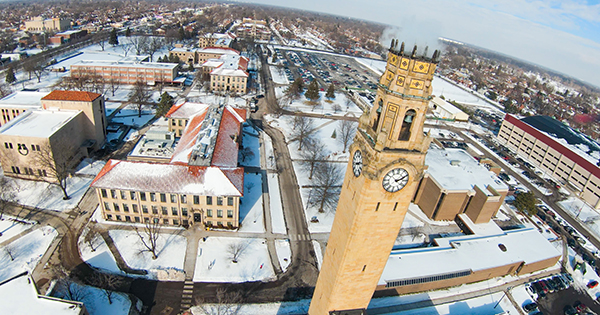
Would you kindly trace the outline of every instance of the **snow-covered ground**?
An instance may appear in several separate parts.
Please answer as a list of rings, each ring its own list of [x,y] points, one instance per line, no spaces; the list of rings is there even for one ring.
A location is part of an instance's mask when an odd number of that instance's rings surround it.
[[[52,227],[47,226],[35,230],[2,247],[0,251],[0,276],[0,282],[4,281],[25,271],[33,271],[39,262],[41,258],[48,249],[51,243],[58,234]]]
[[[283,272],[284,272],[288,269],[287,268],[291,262],[291,250],[289,240],[275,240],[275,245],[277,253],[278,260]]]
[[[440,315],[447,314],[480,315],[513,314],[519,314],[517,309],[512,305],[509,299],[504,297],[504,293],[500,292],[479,297],[463,300],[456,302],[405,311],[386,313],[390,315],[400,314],[398,315],[436,314]]]
[[[125,230],[110,230],[109,233],[121,255],[130,268],[148,270],[148,278],[167,280],[179,279],[183,270],[187,241],[185,237],[173,234],[160,233],[157,243],[157,259],[153,260],[150,252],[146,251],[139,237],[135,231]],[[139,232],[146,237],[142,231]]]
[[[0,243],[6,241],[22,232],[32,228],[36,222],[19,219],[11,216],[6,215],[2,215],[2,219],[0,221]]]
[[[90,158],[86,158],[78,165],[75,171],[76,175],[86,175],[95,177],[100,171],[104,166],[106,163],[106,161],[98,160],[94,160]]]
[[[14,183],[13,187],[17,187],[16,192],[17,203],[28,206],[57,211],[63,211],[73,209],[78,203],[88,189],[93,179],[89,176],[74,176],[67,179],[67,192],[70,197],[70,200],[63,200],[63,194],[61,189],[56,185],[50,184],[45,182],[19,179],[8,177],[5,178]]]
[[[265,231],[263,209],[262,175],[259,173],[244,173],[244,195],[241,199],[241,203],[239,211],[241,226],[239,230],[241,232],[245,232],[264,233]]]
[[[121,274],[122,272],[117,265],[114,257],[104,240],[97,232],[90,242],[85,242],[86,236],[89,232],[89,228],[85,228],[79,239],[78,244],[79,249],[82,259],[91,266],[100,269],[117,274]]]
[[[243,135],[242,142],[244,150],[248,149],[250,153],[245,153],[240,151],[240,155],[239,160],[241,165],[246,166],[256,167],[260,167],[260,148],[259,135],[257,131],[253,128],[246,124],[244,124],[243,131]]]
[[[322,91],[320,93],[320,99],[316,101],[317,105],[314,105],[302,95],[299,99],[293,101],[286,105],[286,109],[291,111],[312,113],[335,116],[343,116],[347,115],[353,117],[360,117],[363,112],[359,107],[347,98],[345,94],[337,92],[336,91],[334,99],[329,99],[325,97],[326,92]],[[275,87],[275,92],[278,99],[282,97],[286,88],[287,87]],[[335,105],[339,106],[337,112],[334,107]]]
[[[275,275],[270,259],[265,239],[254,238],[212,237],[208,237],[206,241],[200,240],[194,275],[194,281],[199,282],[232,282],[265,281],[272,280]],[[234,263],[231,257],[232,248],[240,246],[241,250],[236,263]]]
[[[238,314],[251,315],[267,315],[290,314],[307,314],[311,300],[300,300],[302,301],[288,302],[267,303],[259,304],[241,304]],[[205,315],[206,313],[198,306],[191,307],[192,314],[197,315]],[[205,304],[205,307],[217,306],[213,304]]]
[[[315,255],[317,259],[318,269],[320,270],[322,266],[324,254],[321,249],[321,247],[320,243],[316,240],[313,240],[311,241],[315,252]]]
[[[269,66],[269,68],[273,82],[277,84],[288,84],[290,83],[283,69],[284,68],[279,67]]]
[[[535,298],[526,290],[526,285],[518,285],[520,286],[513,287],[509,292],[518,306],[521,307],[530,303],[535,302]]]
[[[110,304],[107,297],[102,289],[90,286],[81,285],[74,283],[72,285],[72,290],[82,296],[81,300],[84,304],[86,309],[90,315],[125,315],[129,314],[131,306],[131,301],[126,294],[119,292],[114,292],[111,297],[111,302]],[[54,294],[54,297],[63,298],[65,297],[61,290],[57,290]]]
[[[118,111],[118,112],[110,121],[114,123],[120,123],[137,128],[143,126],[155,117],[155,110],[145,106],[142,109],[142,113],[140,118],[139,113],[137,106],[133,105],[128,105]]]
[[[270,173],[267,175],[268,179],[269,199],[270,203],[271,219],[272,229],[272,233],[285,234],[287,231],[283,211],[283,207],[281,201],[281,197],[278,176],[278,174],[274,173]]]

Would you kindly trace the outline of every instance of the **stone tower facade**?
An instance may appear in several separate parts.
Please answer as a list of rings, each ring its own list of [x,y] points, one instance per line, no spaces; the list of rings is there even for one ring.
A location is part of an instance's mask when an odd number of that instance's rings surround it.
[[[404,52],[404,42],[398,50],[398,40],[393,40],[388,55],[386,70],[380,79],[376,98],[370,112],[362,114],[354,142],[350,149],[350,157],[323,264],[309,310],[309,315],[324,315],[334,311],[355,310],[363,310],[367,308],[384,268],[409,206],[423,173],[425,156],[431,140],[422,130],[432,90],[431,82],[439,59],[439,52],[435,51],[431,57],[427,57],[427,47],[422,54],[418,54],[416,45],[411,53]]]

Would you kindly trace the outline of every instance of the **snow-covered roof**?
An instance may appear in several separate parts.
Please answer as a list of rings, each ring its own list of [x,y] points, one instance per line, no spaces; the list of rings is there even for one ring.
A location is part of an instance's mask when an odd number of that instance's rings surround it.
[[[561,254],[535,229],[530,228],[505,232],[505,234],[498,236],[480,236],[472,235],[462,236],[445,239],[435,239],[436,243],[442,246],[392,251],[379,281],[379,286],[391,281],[423,277],[463,271],[467,270],[478,271],[519,262],[529,264],[553,258],[558,258]],[[498,245],[503,245],[505,251]]]
[[[224,62],[219,59],[214,59],[208,59],[204,64],[203,62],[202,67],[216,68],[217,67],[221,66],[223,63]]]
[[[182,119],[189,119],[193,116],[201,112],[206,111],[209,105],[201,103],[187,102],[182,103],[173,105],[165,116],[165,117],[169,118]]]
[[[18,91],[0,99],[0,108],[14,108],[18,107],[31,108],[41,108],[41,99],[48,94],[47,92],[27,91]]]
[[[35,286],[33,278],[27,273],[23,273],[5,281],[0,283],[0,305],[2,305],[2,314],[39,314],[74,315],[83,313],[83,303],[79,302],[69,301],[51,297],[44,296],[39,294]]]
[[[185,165],[137,162],[114,160],[109,160],[93,181],[92,187],[101,188],[137,191],[165,193],[217,196],[243,196],[243,168],[225,168]]]
[[[208,47],[201,49],[197,50],[198,53],[217,54],[233,54],[238,55],[241,53],[240,52],[236,50],[231,48],[219,47]]]
[[[240,76],[238,77],[248,77],[249,75],[246,71],[248,63],[248,58],[237,55],[223,55],[218,59],[223,63],[215,69],[211,71],[210,75]]]
[[[454,115],[458,114],[463,113],[463,111],[453,105],[452,104],[437,96],[433,96],[435,97],[430,101],[432,102],[438,106],[442,108],[447,112]]]
[[[487,169],[465,151],[461,149],[453,149],[451,148],[441,149],[436,146],[432,145],[428,151],[426,156],[425,163],[429,168],[425,171],[431,175],[442,188],[450,190],[472,190],[474,186],[478,186],[482,191],[486,191],[485,187],[490,186],[497,190],[508,190],[508,187],[493,173]]]
[[[176,68],[179,65],[176,63],[169,63],[149,62],[127,61],[119,60],[121,61],[99,60],[81,60],[74,63],[70,66],[117,66],[121,68],[138,68],[167,69],[171,70]]]
[[[30,137],[43,138],[48,138],[70,121],[82,112],[78,110],[28,110],[0,128],[0,134],[5,135]]]

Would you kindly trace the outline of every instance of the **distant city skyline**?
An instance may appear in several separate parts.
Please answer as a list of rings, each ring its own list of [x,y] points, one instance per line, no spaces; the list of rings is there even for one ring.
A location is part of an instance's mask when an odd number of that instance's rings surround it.
[[[433,46],[438,37],[446,37],[502,53],[549,68],[600,87],[600,16],[600,0],[529,0],[525,1],[513,0],[499,0],[483,1],[461,0],[450,1],[438,0],[394,1],[376,0],[306,0],[302,1],[280,0],[251,0],[246,2],[294,8],[346,16],[388,24],[398,28],[387,30],[391,34],[410,45],[416,44]],[[384,47],[389,45],[388,38],[385,38]]]

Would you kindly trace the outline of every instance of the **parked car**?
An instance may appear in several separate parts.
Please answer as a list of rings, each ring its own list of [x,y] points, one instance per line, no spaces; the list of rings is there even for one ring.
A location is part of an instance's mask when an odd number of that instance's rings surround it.
[[[577,312],[574,307],[570,305],[566,305],[564,308],[564,314],[567,315],[575,315]]]
[[[590,280],[592,281],[588,282],[587,287],[591,289],[592,288],[594,288],[598,286],[598,281],[594,280]]]
[[[583,312],[583,311],[587,310],[587,306],[581,302],[580,301],[576,301],[573,305],[575,309],[579,312]]]
[[[533,311],[537,309],[538,307],[537,303],[533,302],[523,305],[523,309],[528,313]]]

